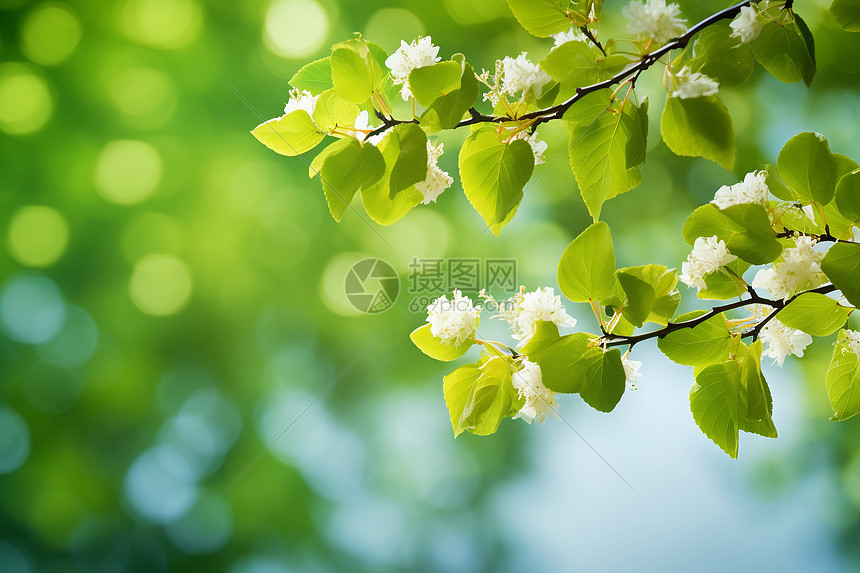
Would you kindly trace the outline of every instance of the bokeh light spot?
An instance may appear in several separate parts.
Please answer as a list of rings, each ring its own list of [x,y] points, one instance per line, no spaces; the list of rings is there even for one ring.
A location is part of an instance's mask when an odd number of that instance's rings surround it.
[[[66,315],[66,307],[60,290],[49,278],[37,275],[19,274],[8,281],[0,294],[0,316],[7,335],[18,342],[34,344],[44,343],[54,338],[63,326]]]
[[[67,59],[77,46],[81,36],[81,27],[77,17],[67,6],[60,4],[44,4],[37,7],[30,12],[22,25],[21,36],[21,51],[32,61],[43,66],[55,65]]]
[[[143,257],[135,267],[129,285],[129,293],[132,300],[137,307],[145,313],[158,316],[174,314],[184,306],[190,296],[192,289],[192,277],[186,265],[178,259],[170,255],[154,254]]]
[[[232,515],[228,506],[220,497],[208,492],[201,492],[193,506],[188,512],[166,526],[166,532],[171,541],[182,551],[192,554],[204,554],[211,553],[221,548],[226,542],[232,531]]]
[[[141,202],[154,191],[161,178],[162,164],[160,156],[154,147],[144,142],[127,140],[117,140],[105,146],[99,157],[96,169],[96,186],[107,200],[120,204],[131,204]]]
[[[398,8],[385,8],[373,13],[365,27],[365,36],[381,46],[390,52],[396,50],[402,41],[410,42],[425,34],[425,28],[422,22],[410,11]]]
[[[13,410],[4,406],[0,406],[0,474],[9,473],[19,468],[27,458],[30,452],[30,433],[27,425],[23,418]]]
[[[10,254],[21,264],[33,267],[45,267],[54,263],[64,253],[68,240],[68,228],[65,220],[59,212],[52,208],[44,206],[25,206],[17,210],[13,216],[9,226],[7,237],[7,244]]]
[[[98,346],[99,334],[98,327],[92,317],[82,308],[68,304],[66,316],[63,327],[53,339],[37,348],[40,357],[48,363],[64,368],[75,368],[83,365],[90,359]]]
[[[203,13],[199,5],[193,0],[127,0],[122,11],[122,25],[129,38],[141,44],[163,49],[178,49],[186,46],[196,38],[202,26]]]
[[[275,0],[269,7],[266,15],[264,27],[264,38],[266,46],[273,52],[285,58],[303,58],[311,55],[321,48],[328,35],[330,27],[329,18],[324,8],[314,0]]]
[[[47,86],[44,80],[30,71],[26,66],[14,63],[0,64],[0,129],[10,135],[19,135],[32,133],[40,129],[51,116],[53,108],[53,102]]]
[[[144,452],[132,465],[125,478],[124,489],[125,495],[135,511],[146,519],[156,523],[164,523],[174,520],[189,510],[198,495],[198,491],[191,466],[175,447],[163,445]]]
[[[113,102],[122,113],[135,118],[146,118],[155,123],[166,120],[172,113],[175,107],[175,89],[170,77],[162,71],[148,68],[131,68],[123,71],[111,82],[109,93]]]

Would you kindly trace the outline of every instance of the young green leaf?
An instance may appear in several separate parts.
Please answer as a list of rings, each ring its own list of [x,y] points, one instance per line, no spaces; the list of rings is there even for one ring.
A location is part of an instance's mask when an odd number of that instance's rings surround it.
[[[846,331],[842,330],[839,334],[825,379],[826,388],[830,403],[834,413],[830,420],[837,421],[845,420],[860,413],[860,359],[847,338]]]
[[[597,62],[599,52],[595,53],[595,49],[591,45],[577,41],[569,41],[552,50],[540,63],[541,68],[551,77],[559,83],[559,99],[567,99],[575,94],[576,88],[591,85],[600,80]]]
[[[306,152],[318,145],[325,136],[318,129],[311,118],[305,110],[296,110],[287,115],[267,121],[259,125],[251,132],[253,136],[267,147],[279,154],[287,156],[295,156]]]
[[[624,113],[630,113],[632,120],[630,132],[627,144],[627,156],[626,158],[628,167],[632,167],[644,163],[646,159],[647,140],[649,123],[648,122],[648,114],[649,100],[646,98],[637,106],[629,102],[624,109]]]
[[[741,84],[749,79],[755,69],[755,60],[750,45],[742,43],[739,38],[731,36],[732,30],[727,21],[705,29],[698,36],[694,45],[695,57],[687,63],[693,71],[702,73],[716,80],[721,88]]]
[[[732,339],[723,316],[717,315],[692,328],[683,328],[670,333],[657,340],[658,348],[670,359],[679,364],[689,366],[700,366],[714,364],[726,359],[731,351],[732,345]],[[692,311],[676,318],[672,323],[676,324],[697,318],[706,313],[703,311]]]
[[[733,168],[735,157],[734,135],[731,117],[723,102],[716,96],[707,96],[685,99],[668,95],[661,120],[661,133],[666,144],[676,155],[692,157],[702,157],[713,161],[728,170]]]
[[[430,324],[426,324],[414,330],[409,337],[418,349],[428,356],[437,360],[446,362],[455,360],[465,354],[475,343],[475,339],[468,339],[460,344],[447,344],[441,339],[432,335]]]
[[[395,197],[398,193],[416,184],[425,180],[428,168],[427,137],[423,130],[416,124],[403,124],[393,127],[389,141],[389,146],[397,149],[397,156],[390,172],[389,190],[391,199]]]
[[[523,403],[512,383],[512,375],[516,368],[509,357],[494,357],[487,359],[485,355],[481,362],[461,367],[457,369],[443,379],[443,392],[450,416],[455,437],[464,431],[479,435],[488,435],[494,433],[503,419],[512,416],[522,407]]]
[[[833,0],[830,7],[830,11],[839,26],[844,30],[850,32],[856,32],[860,31],[860,4],[855,0]]]
[[[761,65],[777,79],[786,83],[795,83],[803,80],[807,86],[811,85],[816,71],[816,66],[814,54],[814,46],[811,42],[811,36],[807,37],[800,24],[801,20],[799,16],[794,15],[792,21],[784,22],[779,18],[764,24],[759,35],[752,43],[754,55]]]
[[[622,313],[634,326],[641,326],[646,322],[654,322],[665,325],[671,319],[680,302],[680,294],[675,290],[678,281],[676,269],[668,269],[664,266],[653,264],[626,268],[617,270],[615,274],[626,296]]]
[[[836,205],[841,215],[847,219],[847,220],[860,223],[860,169],[842,176],[837,185],[835,195]]]
[[[348,102],[360,104],[368,100],[379,85],[383,78],[384,74],[380,65],[371,50],[370,43],[360,38],[355,38],[336,44],[332,47],[331,62],[332,79],[334,88],[341,97]]]
[[[805,293],[800,295],[783,309],[778,316],[779,320],[786,325],[804,332],[813,336],[829,336],[843,326],[854,309],[839,305],[837,301],[822,294],[814,293]]]
[[[741,413],[741,368],[733,359],[721,363],[710,365],[699,373],[690,392],[691,412],[696,423],[705,435],[733,458],[737,458]]]
[[[347,102],[337,95],[334,89],[329,89],[320,94],[314,107],[313,120],[320,130],[327,132],[331,131],[337,127],[342,127],[352,128],[355,124],[356,117],[359,113],[359,108],[354,104]]]
[[[523,197],[523,188],[531,176],[534,166],[534,155],[528,143],[523,140],[516,140],[509,144],[501,143],[494,127],[484,127],[474,132],[463,144],[459,157],[459,167],[461,180],[466,196],[492,232],[498,236],[502,228],[509,223],[516,211]]]
[[[473,105],[479,93],[477,81],[472,67],[465,61],[465,57],[461,54],[453,54],[452,61],[461,63],[460,87],[445,95],[436,98],[433,102],[424,112],[421,117],[421,124],[432,133],[444,129],[453,129]]]
[[[761,358],[763,347],[762,340],[757,340],[749,346],[743,358],[743,363],[741,369],[741,377],[742,399],[741,403],[742,415],[739,421],[740,430],[751,433],[755,433],[766,437],[777,438],[777,431],[772,420],[773,403],[771,393],[761,369]]]
[[[706,288],[697,292],[697,297],[704,300],[726,300],[739,297],[748,291],[745,283],[740,279],[751,265],[741,259],[736,259],[717,272],[710,273],[704,277]]]
[[[584,384],[579,393],[583,400],[596,410],[603,412],[611,412],[616,406],[623,395],[626,385],[626,379],[620,351],[616,348],[612,348],[605,352],[598,346],[587,351],[582,359],[585,370],[585,377]]]
[[[335,221],[340,221],[356,192],[377,182],[385,174],[385,161],[380,152],[375,146],[368,144],[362,146],[355,138],[345,138],[331,145],[326,151],[326,155],[320,169],[322,184],[329,209]]]
[[[856,307],[860,305],[860,244],[846,243],[837,243],[829,249],[821,263],[822,270],[835,287],[840,290],[845,298]]]
[[[609,227],[605,222],[597,222],[587,228],[569,244],[563,253],[559,262],[557,278],[562,293],[573,302],[605,301],[611,297],[617,285],[617,281],[614,275],[615,269],[615,257]]]
[[[314,95],[318,95],[333,87],[332,79],[331,62],[330,57],[326,57],[307,64],[298,70],[289,81],[290,85],[297,89],[309,91]]]
[[[555,392],[570,393],[580,392],[585,383],[585,369],[575,365],[579,363],[586,351],[589,341],[595,337],[586,333],[579,333],[563,336],[559,335],[558,328],[554,323],[547,321],[538,321],[534,333],[520,352],[530,360],[538,364],[541,370],[543,384],[549,389]]]
[[[570,29],[572,22],[567,16],[567,8],[570,4],[569,0],[508,0],[509,5],[515,17],[522,27],[535,36],[544,38]]]
[[[731,253],[752,264],[765,264],[774,260],[781,254],[783,248],[777,239],[766,210],[760,204],[739,204],[722,209],[710,203],[696,209],[686,220],[682,233],[685,241],[692,246],[698,237],[716,236],[725,243]]]
[[[837,163],[832,154],[827,140],[817,133],[804,132],[793,137],[784,145],[778,156],[779,175],[801,200],[807,202],[815,201],[822,205],[828,204],[833,198],[837,180]]]
[[[450,60],[414,69],[409,76],[409,86],[415,98],[421,105],[428,107],[438,98],[449,94],[459,89],[461,85],[461,79],[463,68],[462,63]]]

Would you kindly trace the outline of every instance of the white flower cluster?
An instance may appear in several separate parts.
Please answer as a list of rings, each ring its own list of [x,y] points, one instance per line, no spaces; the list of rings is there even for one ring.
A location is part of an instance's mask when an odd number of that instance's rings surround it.
[[[290,92],[290,97],[284,108],[284,115],[288,115],[293,112],[299,110],[303,110],[307,112],[309,116],[313,117],[313,115],[318,96],[313,96],[310,91],[293,89]]]
[[[711,202],[721,209],[740,204],[757,204],[766,205],[768,199],[769,189],[766,182],[767,171],[755,171],[747,174],[742,182],[729,186],[725,185],[719,188]]]
[[[577,28],[574,27],[568,30],[552,36],[554,40],[554,45],[552,49],[554,49],[568,42],[583,42],[588,43],[589,41],[587,37]]]
[[[386,59],[385,64],[391,71],[392,82],[396,85],[402,85],[401,96],[405,102],[413,96],[408,82],[409,74],[415,69],[432,65],[441,59],[438,55],[439,47],[432,44],[431,37],[426,35],[408,44],[401,40],[401,46],[391,55]]]
[[[461,291],[455,289],[450,302],[444,294],[428,306],[428,316],[426,320],[431,326],[430,330],[432,335],[441,339],[445,344],[454,345],[462,344],[466,340],[474,336],[478,325],[478,317],[481,310],[481,306],[474,306],[471,298],[462,296]]]
[[[628,357],[625,357],[622,363],[624,370],[627,386],[628,384],[630,390],[637,390],[638,388],[637,384],[642,375],[640,371],[643,362],[633,360]]]
[[[647,0],[643,3],[634,1],[622,9],[622,15],[629,20],[626,30],[631,33],[636,35],[638,39],[650,38],[659,43],[664,43],[682,35],[686,32],[685,20],[678,18],[680,11],[678,4],[671,4],[667,5],[666,0]]]
[[[428,139],[427,146],[427,153],[428,157],[427,168],[427,173],[424,181],[420,182],[415,185],[416,189],[424,195],[423,204],[435,203],[439,195],[452,185],[453,179],[449,174],[438,167],[438,161],[443,152],[443,144],[433,145]]]
[[[682,271],[678,279],[691,287],[695,287],[699,290],[706,289],[705,276],[717,271],[722,267],[737,259],[737,257],[729,252],[724,241],[720,240],[715,236],[710,237],[700,237],[696,239],[691,253],[682,265]]]
[[[761,330],[759,337],[765,345],[763,355],[774,358],[774,364],[783,365],[785,358],[792,354],[798,357],[803,357],[805,348],[814,341],[812,337],[804,332],[787,326],[775,318],[767,322]],[[751,309],[756,320],[762,320],[770,314],[772,310],[762,306],[756,306]]]
[[[690,66],[684,66],[678,73],[674,75],[677,85],[671,92],[671,96],[683,99],[688,99],[714,95],[718,93],[719,83],[709,77],[698,72],[692,72]]]
[[[562,304],[560,296],[554,294],[554,289],[549,287],[539,288],[532,292],[525,292],[525,288],[521,287],[519,292],[504,303],[498,306],[498,317],[510,324],[513,338],[521,342],[518,346],[524,345],[533,334],[535,330],[537,321],[549,321],[559,326],[574,327],[577,321],[569,316]],[[492,301],[491,297],[482,292],[482,294],[487,301]]]
[[[500,103],[500,93],[512,96],[521,91],[524,95],[531,90],[536,97],[540,96],[544,85],[551,81],[551,77],[538,66],[528,59],[525,51],[515,58],[507,56],[502,60],[496,60],[495,72],[493,80],[490,79],[490,72],[486,69],[478,78],[491,89],[483,97],[484,101],[490,101],[494,107]]]
[[[531,425],[533,421],[541,424],[548,416],[559,417],[557,412],[558,404],[556,393],[546,388],[542,382],[542,375],[539,365],[525,359],[522,363],[522,369],[512,374],[512,382],[520,397],[526,399],[523,406],[514,417],[522,419]]]
[[[761,32],[762,26],[757,17],[756,10],[748,5],[741,8],[739,15],[729,24],[733,31],[730,37],[736,37],[740,38],[742,43],[747,43],[751,42],[757,38]]]
[[[842,350],[843,354],[847,352],[851,352],[860,357],[860,331],[849,330],[844,330],[845,337],[841,343],[845,345]]]
[[[772,267],[758,271],[752,283],[752,287],[766,289],[772,297],[787,300],[799,292],[816,288],[826,282],[826,277],[821,270],[821,261],[825,254],[814,250],[815,241],[812,237],[802,236],[794,239],[795,247],[787,249],[782,254],[783,261],[774,263]]]

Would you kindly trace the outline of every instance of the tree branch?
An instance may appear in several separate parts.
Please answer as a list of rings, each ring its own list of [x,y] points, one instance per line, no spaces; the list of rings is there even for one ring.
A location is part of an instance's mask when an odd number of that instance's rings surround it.
[[[754,304],[769,306],[775,310],[749,331],[741,335],[742,339],[751,336],[756,340],[761,330],[775,315],[803,294],[810,293],[826,294],[835,291],[836,287],[830,283],[795,295],[786,301],[779,299],[771,299],[760,297],[752,287],[748,287],[749,298],[714,307],[706,313],[693,319],[677,323],[669,322],[666,327],[654,331],[632,336],[625,336],[610,334],[604,334],[601,339],[606,347],[623,346],[628,345],[632,348],[637,343],[654,338],[663,338],[670,333],[687,328],[693,328],[706,321],[722,313]]]

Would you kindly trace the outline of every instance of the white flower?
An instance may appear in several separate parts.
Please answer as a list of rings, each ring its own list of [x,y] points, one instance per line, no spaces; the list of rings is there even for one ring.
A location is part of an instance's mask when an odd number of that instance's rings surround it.
[[[802,207],[802,210],[807,217],[813,222],[815,222],[815,212],[813,207],[811,204]]]
[[[742,43],[748,43],[756,39],[761,32],[762,26],[758,20],[756,10],[748,5],[741,8],[739,15],[729,24],[733,31],[730,37],[739,37]]]
[[[632,360],[627,357],[622,362],[624,369],[626,381],[632,391],[637,389],[637,383],[641,376],[640,369],[643,362]]]
[[[432,335],[441,339],[446,344],[457,345],[474,336],[478,325],[478,317],[481,310],[480,306],[474,306],[470,298],[462,296],[461,291],[454,289],[452,300],[448,301],[445,295],[436,299],[428,308],[427,322],[432,326],[430,330]]]
[[[539,98],[543,86],[551,80],[550,76],[529,60],[525,51],[515,58],[505,57],[502,61],[501,92],[512,95],[520,91],[524,93],[532,90]]]
[[[313,115],[318,96],[314,96],[308,91],[304,91],[296,89],[292,89],[290,92],[290,100],[285,104],[284,115],[288,115],[294,111],[303,110],[307,112],[309,116],[313,117]]]
[[[752,283],[753,288],[766,288],[772,297],[787,300],[797,293],[815,288],[825,283],[826,277],[821,270],[820,264],[825,254],[814,250],[815,240],[805,235],[794,239],[796,247],[784,250],[782,257],[784,262],[774,263],[772,267],[758,271]]]
[[[388,130],[372,136],[368,138],[366,132],[374,130],[379,126],[372,126],[369,122],[369,112],[363,109],[356,117],[353,129],[346,129],[344,130],[347,135],[354,137],[360,141],[369,143],[375,146],[384,138],[385,134]]]
[[[690,66],[685,66],[674,76],[677,81],[677,85],[671,93],[671,97],[677,97],[681,99],[688,99],[706,96],[717,95],[719,84],[711,78],[698,72],[692,72]]]
[[[521,341],[520,347],[532,336],[535,330],[537,321],[548,321],[560,326],[574,327],[577,321],[569,316],[562,304],[560,296],[554,294],[554,289],[549,287],[539,288],[532,292],[526,292],[523,286],[520,291],[505,303],[499,306],[499,317],[510,324],[514,339]]]
[[[391,71],[392,82],[396,85],[404,85],[401,89],[401,96],[404,101],[408,100],[412,95],[408,82],[409,75],[412,70],[434,64],[442,59],[438,57],[439,47],[432,44],[431,36],[421,37],[409,44],[401,40],[401,46],[391,55],[386,59],[385,64]]]
[[[522,364],[522,369],[512,374],[512,382],[520,397],[525,399],[525,403],[513,419],[520,418],[530,424],[534,421],[541,424],[548,416],[559,417],[557,412],[558,404],[555,393],[545,387],[542,382],[542,374],[540,368],[536,363],[524,360]]]
[[[564,32],[559,33],[552,36],[554,40],[554,45],[552,49],[554,49],[568,42],[589,42],[588,38],[578,29],[574,27]]]
[[[755,171],[747,174],[742,182],[729,186],[724,185],[718,189],[712,202],[714,204],[722,210],[734,205],[756,203],[763,205],[767,203],[769,190],[766,183],[767,171]]]
[[[682,272],[678,279],[688,285],[700,289],[706,289],[705,276],[717,271],[722,267],[737,259],[737,257],[729,253],[724,241],[718,239],[715,235],[711,237],[700,237],[696,239],[691,253],[682,265]]]
[[[685,20],[678,18],[680,11],[677,4],[666,4],[666,0],[646,0],[645,4],[634,1],[622,9],[622,15],[630,21],[626,28],[628,32],[636,35],[640,39],[649,37],[660,43],[664,43],[682,35],[686,32]]]
[[[765,345],[763,355],[774,358],[774,364],[783,365],[785,358],[792,354],[798,357],[803,357],[804,349],[814,341],[811,336],[799,330],[788,327],[774,317],[761,329],[759,337]],[[762,321],[773,311],[759,305],[752,308],[753,316]]]
[[[427,144],[428,164],[427,173],[424,181],[420,182],[415,185],[416,189],[423,194],[423,204],[429,204],[431,201],[435,203],[439,195],[452,185],[453,179],[449,174],[438,167],[437,163],[439,158],[443,152],[443,144],[441,143],[435,146],[428,140]]]
[[[860,331],[848,330],[847,328],[844,332],[845,338],[841,341],[845,346],[842,350],[843,354],[847,352],[851,352],[860,357]]]

